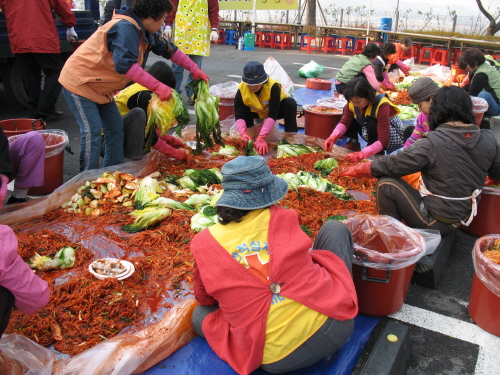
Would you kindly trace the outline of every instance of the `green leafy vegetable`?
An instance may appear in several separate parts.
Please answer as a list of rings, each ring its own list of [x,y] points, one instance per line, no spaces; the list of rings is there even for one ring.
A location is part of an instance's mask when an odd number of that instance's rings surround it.
[[[338,167],[338,163],[336,159],[332,158],[328,158],[326,159],[320,160],[315,163],[313,168],[318,170],[321,173],[322,177],[326,177],[330,174],[333,169]]]
[[[328,217],[324,220],[326,221],[333,220],[343,221],[347,219],[347,216],[341,215],[333,215]]]
[[[137,217],[132,225],[123,225],[121,229],[129,233],[135,233],[146,229],[154,225],[163,220],[171,215],[172,210],[164,207],[160,205],[151,205],[141,210],[136,210],[131,212],[130,215]]]
[[[134,204],[134,208],[140,210],[144,208],[146,204],[153,201],[159,197],[158,193],[162,192],[157,180],[148,176],[143,178],[140,183],[138,188],[135,192]]]

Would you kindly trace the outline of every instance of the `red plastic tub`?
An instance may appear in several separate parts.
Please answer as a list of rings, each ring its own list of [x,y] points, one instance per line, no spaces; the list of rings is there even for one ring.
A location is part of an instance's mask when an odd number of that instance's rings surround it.
[[[219,107],[219,120],[221,121],[232,115],[234,115],[234,98],[220,98]]]
[[[500,189],[484,187],[482,191],[480,201],[478,205],[477,214],[472,221],[469,226],[460,226],[463,230],[478,237],[490,234],[500,234],[500,220],[498,220],[498,214],[500,211]]]
[[[422,236],[400,222],[387,216],[358,215],[344,222],[352,232],[355,246],[353,265],[353,278],[358,298],[359,312],[366,315],[375,316],[383,316],[393,314],[401,309],[407,294],[416,262],[425,254],[425,242]]]
[[[485,330],[497,336],[500,336],[500,265],[492,261],[481,253],[491,247],[496,239],[500,239],[500,235],[481,236],[475,243],[473,253],[473,257],[475,272],[473,279],[468,308],[469,314],[476,324]]]
[[[0,121],[0,125],[2,128],[6,136],[9,137],[14,135],[23,134],[30,131],[35,130],[41,130],[45,129],[46,123],[41,119],[29,119],[22,118],[18,119],[11,119]]]
[[[327,139],[331,134],[336,126],[342,118],[342,114],[333,114],[321,113],[310,111],[306,109],[303,109],[305,115],[304,128],[304,134],[307,135],[312,136],[323,139]]]
[[[451,69],[451,74],[453,82],[458,82],[458,76],[467,73],[467,71],[463,69],[460,69],[458,64],[452,64]]]

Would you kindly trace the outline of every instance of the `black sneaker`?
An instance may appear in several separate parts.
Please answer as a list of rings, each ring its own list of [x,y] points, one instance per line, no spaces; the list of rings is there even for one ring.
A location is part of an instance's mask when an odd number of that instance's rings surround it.
[[[9,205],[9,204],[22,203],[27,201],[27,198],[19,198],[12,196],[8,199],[8,200],[6,204]]]

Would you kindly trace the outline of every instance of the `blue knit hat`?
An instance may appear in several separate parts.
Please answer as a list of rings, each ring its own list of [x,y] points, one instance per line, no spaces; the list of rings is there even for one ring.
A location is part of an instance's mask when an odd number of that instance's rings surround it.
[[[252,86],[261,84],[265,83],[268,79],[268,75],[265,70],[263,65],[256,61],[249,61],[244,67],[243,72],[242,81],[248,85]]]
[[[282,199],[287,194],[288,188],[287,182],[273,174],[269,168],[266,161],[262,156],[256,155],[252,156],[239,156],[225,164],[221,170],[223,176],[222,185],[224,191],[215,206],[221,206],[244,210],[253,210],[268,207]]]

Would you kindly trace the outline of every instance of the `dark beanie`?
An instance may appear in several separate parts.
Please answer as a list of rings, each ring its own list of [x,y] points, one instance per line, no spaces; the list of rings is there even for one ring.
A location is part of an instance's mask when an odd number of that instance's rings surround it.
[[[414,82],[410,87],[408,91],[408,94],[414,104],[418,104],[431,98],[438,91],[439,87],[431,78],[427,77],[421,77]]]

